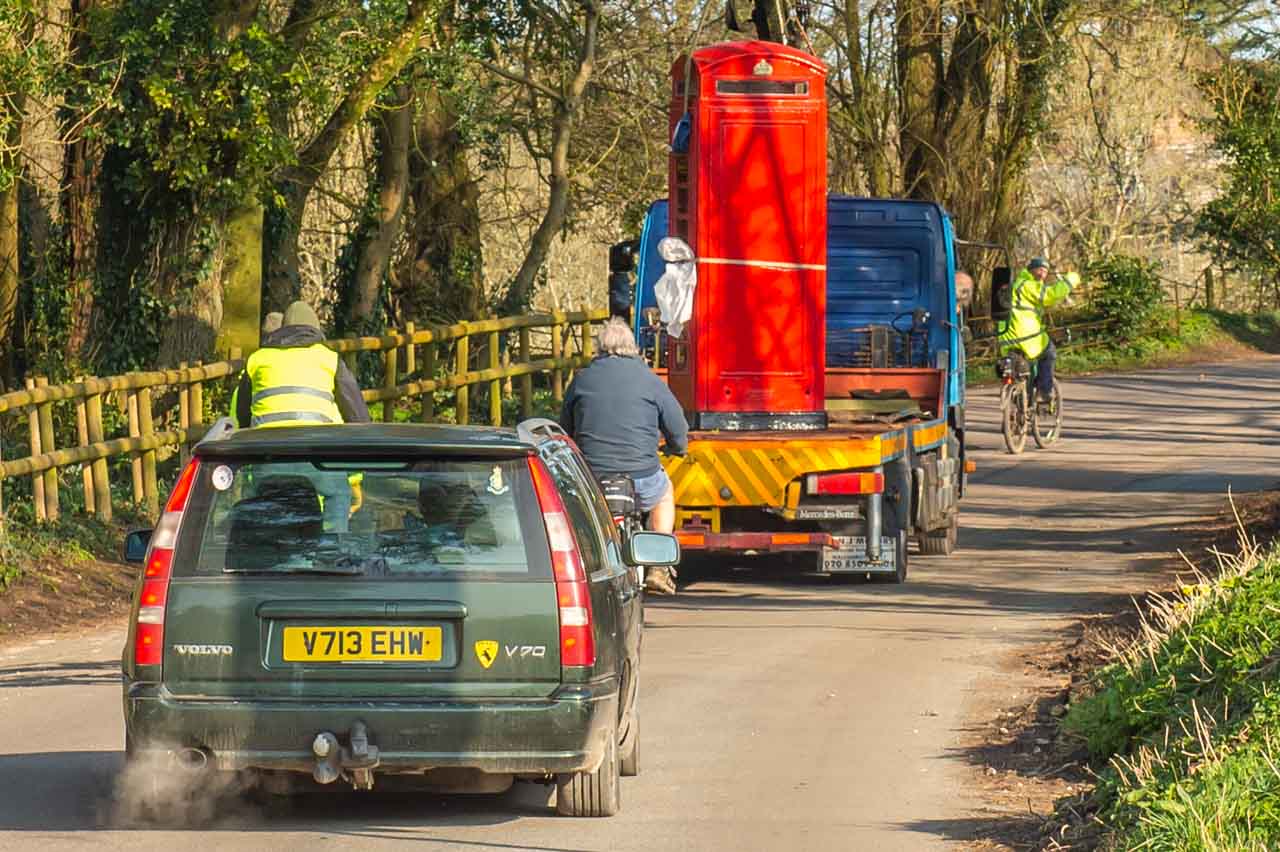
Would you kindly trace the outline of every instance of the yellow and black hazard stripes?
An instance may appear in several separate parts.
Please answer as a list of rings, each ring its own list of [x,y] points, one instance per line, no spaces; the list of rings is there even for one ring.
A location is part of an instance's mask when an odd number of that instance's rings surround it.
[[[880,436],[842,440],[724,440],[693,438],[686,457],[665,459],[666,469],[673,482],[675,501],[681,506],[783,506],[788,484],[808,473],[876,466],[880,463]]]
[[[793,508],[798,503],[799,489],[794,484],[808,473],[875,468],[910,451],[919,452],[932,448],[946,441],[948,427],[944,420],[935,420],[868,436],[826,437],[725,438],[692,436],[687,456],[680,458],[664,458],[664,465],[673,483],[675,502],[680,507],[767,506]],[[792,486],[792,497],[788,500],[788,486]]]

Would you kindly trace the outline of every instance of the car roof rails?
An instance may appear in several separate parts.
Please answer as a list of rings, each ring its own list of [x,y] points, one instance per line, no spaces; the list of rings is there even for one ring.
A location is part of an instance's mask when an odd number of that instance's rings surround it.
[[[516,426],[518,438],[532,444],[537,444],[546,439],[556,437],[568,437],[567,432],[555,421],[548,418],[534,417],[521,422]]]
[[[195,448],[207,443],[224,440],[228,438],[238,430],[236,423],[232,417],[224,416],[217,419],[209,428],[201,439],[196,443]]]

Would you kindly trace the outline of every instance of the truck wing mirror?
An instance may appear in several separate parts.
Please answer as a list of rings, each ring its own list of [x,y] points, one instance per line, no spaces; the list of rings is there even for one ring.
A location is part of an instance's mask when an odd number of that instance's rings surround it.
[[[1006,321],[1010,315],[1012,299],[1012,272],[1010,267],[1001,266],[995,268],[992,273],[991,300],[991,313],[992,319],[998,322]]]

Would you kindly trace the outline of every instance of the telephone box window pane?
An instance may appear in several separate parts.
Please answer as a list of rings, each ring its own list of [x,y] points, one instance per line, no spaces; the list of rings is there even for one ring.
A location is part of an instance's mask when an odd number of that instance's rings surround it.
[[[799,96],[809,94],[809,81],[746,80],[717,80],[716,85],[717,94],[731,94],[760,96],[765,95]]]

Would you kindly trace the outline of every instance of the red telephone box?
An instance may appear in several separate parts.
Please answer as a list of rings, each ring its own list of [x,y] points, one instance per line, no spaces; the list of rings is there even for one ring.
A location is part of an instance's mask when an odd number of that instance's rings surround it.
[[[671,130],[676,141],[669,163],[669,233],[687,241],[697,257],[697,281],[692,318],[681,338],[671,342],[668,354],[669,384],[697,429],[789,429],[824,428],[827,116],[824,65],[810,54],[767,41],[715,44],[677,60],[672,70]]]

